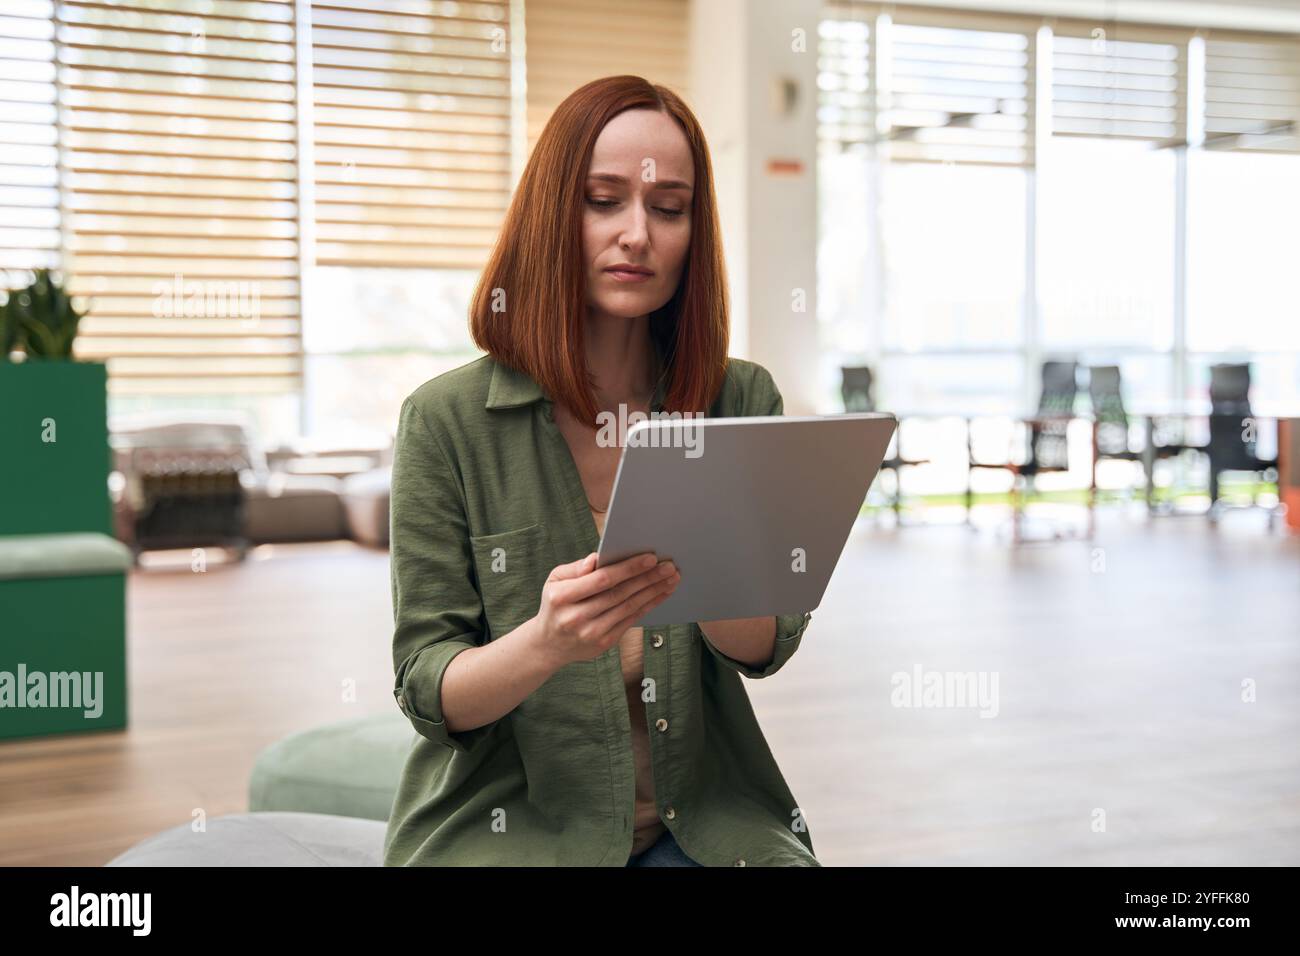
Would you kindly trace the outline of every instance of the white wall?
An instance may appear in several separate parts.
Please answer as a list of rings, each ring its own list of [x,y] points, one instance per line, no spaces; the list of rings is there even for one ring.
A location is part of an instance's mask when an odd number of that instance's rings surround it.
[[[732,354],[759,362],[770,370],[783,394],[787,414],[814,414],[817,394],[816,254],[817,228],[816,150],[817,38],[820,0],[691,0],[691,103],[705,130],[713,159],[732,300]],[[794,109],[787,115],[778,114],[774,104],[776,83],[783,78],[795,82],[797,93]],[[792,161],[803,167],[796,173],[774,173],[767,168],[771,160]]]

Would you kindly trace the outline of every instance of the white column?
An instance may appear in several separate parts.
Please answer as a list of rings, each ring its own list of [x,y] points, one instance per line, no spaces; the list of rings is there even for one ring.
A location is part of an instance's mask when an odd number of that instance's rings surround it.
[[[757,361],[771,372],[784,396],[786,414],[814,414],[817,394],[816,249],[817,234],[816,127],[819,0],[691,0],[691,105],[703,126],[713,160],[731,294],[731,355]]]

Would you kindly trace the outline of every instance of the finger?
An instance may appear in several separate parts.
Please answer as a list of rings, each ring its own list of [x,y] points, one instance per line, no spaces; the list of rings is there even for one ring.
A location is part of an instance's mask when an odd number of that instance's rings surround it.
[[[628,628],[632,627],[651,610],[671,596],[671,589],[665,592],[659,593],[648,601],[643,603],[632,613],[615,623],[612,628],[612,632],[621,636]]]
[[[661,596],[666,596],[672,592],[680,581],[680,573],[677,573],[663,582],[643,589],[595,619],[594,626],[602,633],[607,633],[617,625],[622,619],[630,614],[634,619],[645,611],[650,602]]]
[[[616,585],[654,566],[657,560],[653,552],[646,552],[612,564],[601,567],[573,579],[563,581],[557,595],[564,603],[576,603]]]
[[[642,590],[669,579],[676,570],[675,565],[670,561],[664,561],[618,585],[575,604],[586,619],[593,619],[626,600],[633,597]]]
[[[554,568],[548,577],[547,583],[555,581],[575,579],[590,572],[595,565],[596,552],[592,552],[582,559],[571,563],[560,565]]]

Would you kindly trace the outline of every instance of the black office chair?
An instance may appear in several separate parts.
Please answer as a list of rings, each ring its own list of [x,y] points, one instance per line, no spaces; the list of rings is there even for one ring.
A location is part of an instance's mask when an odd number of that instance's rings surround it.
[[[874,376],[871,368],[866,366],[841,367],[841,394],[845,412],[876,412],[874,395]],[[894,444],[895,453],[881,464],[881,471],[890,470],[894,476],[894,492],[892,498],[892,506],[897,520],[901,522],[901,468],[929,464],[929,459],[911,459],[901,456],[902,425],[900,420]]]
[[[1148,456],[1140,449],[1133,449],[1130,444],[1130,422],[1123,400],[1121,372],[1117,365],[1089,367],[1089,391],[1095,426],[1092,480],[1090,493],[1094,502],[1096,494],[1096,465],[1099,460],[1123,460],[1143,464],[1148,508],[1155,507],[1152,498],[1154,460],[1171,458],[1187,450],[1205,450],[1202,446],[1194,445],[1179,441],[1161,441],[1162,432],[1154,428],[1152,434],[1152,454]]]
[[[1268,480],[1276,480],[1278,459],[1261,459],[1256,452],[1257,429],[1249,398],[1251,376],[1249,364],[1223,363],[1211,366],[1211,389],[1210,442],[1205,448],[1210,464],[1209,489],[1211,502],[1209,516],[1211,521],[1217,520],[1219,508],[1220,476],[1226,472],[1248,472]],[[1258,503],[1252,490],[1252,505]],[[1270,527],[1275,516],[1270,512]],[[1272,479],[1265,477],[1271,471]]]
[[[1077,383],[1078,363],[1073,361],[1045,361],[1041,368],[1042,383],[1036,416],[1025,423],[1026,443],[1022,461],[988,462],[975,459],[968,430],[968,471],[966,493],[966,513],[968,523],[973,502],[971,473],[977,469],[1007,470],[1012,474],[1013,540],[1019,542],[1024,500],[1033,490],[1034,480],[1039,474],[1068,471],[1068,427],[1073,414],[1078,392]]]

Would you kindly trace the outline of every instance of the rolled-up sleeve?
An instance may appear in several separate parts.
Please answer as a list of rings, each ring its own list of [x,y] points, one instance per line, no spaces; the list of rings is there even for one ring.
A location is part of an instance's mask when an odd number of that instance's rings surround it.
[[[779,671],[798,649],[811,618],[811,611],[800,615],[776,615],[776,633],[773,655],[769,662],[760,667],[755,667],[729,657],[712,644],[701,629],[700,636],[709,650],[720,663],[748,678],[757,679],[768,677]]]
[[[711,653],[725,666],[747,677],[755,679],[768,677],[780,670],[796,651],[811,620],[811,611],[801,614],[777,615],[773,658],[762,667],[754,667],[729,657],[716,648],[700,630],[700,636]],[[747,387],[744,399],[744,414],[752,416],[783,416],[783,399],[770,373],[762,366],[754,363],[754,377]]]
[[[390,568],[394,624],[392,648],[395,671],[394,698],[419,735],[463,753],[474,749],[495,729],[496,721],[466,731],[450,732],[442,716],[441,695],[443,677],[453,657],[483,642],[483,610],[470,549],[463,491],[444,450],[409,396],[401,408],[395,440],[390,501]]]

